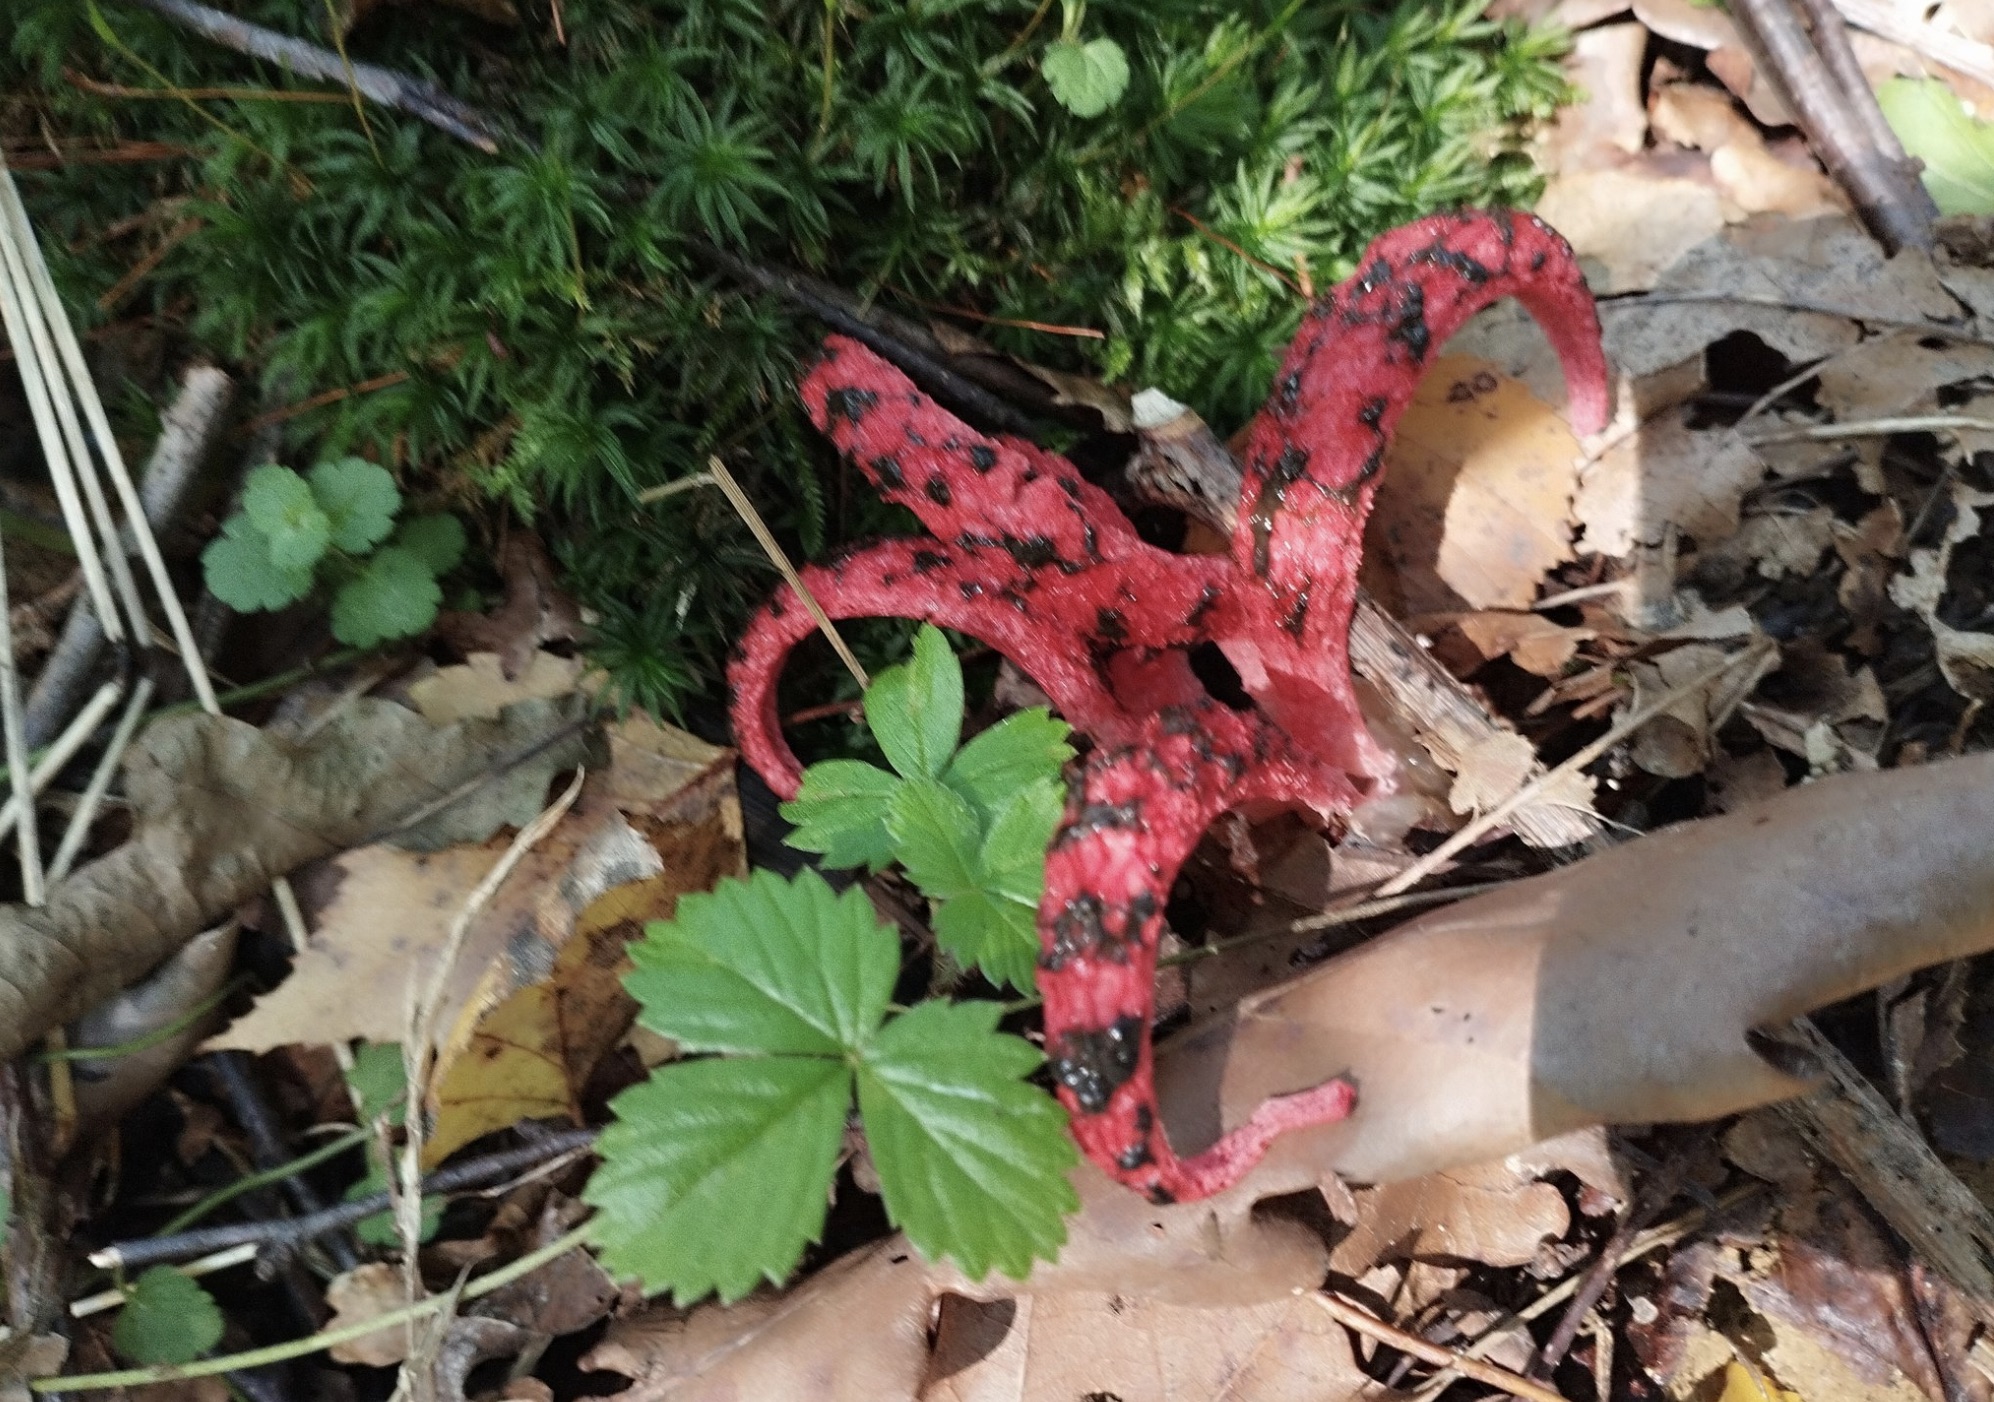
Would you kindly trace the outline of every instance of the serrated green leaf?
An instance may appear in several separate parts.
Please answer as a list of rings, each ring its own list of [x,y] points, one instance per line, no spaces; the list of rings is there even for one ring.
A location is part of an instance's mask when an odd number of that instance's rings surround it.
[[[224,1327],[222,1315],[209,1293],[195,1281],[174,1268],[161,1265],[147,1270],[131,1285],[113,1330],[112,1345],[129,1362],[144,1366],[182,1364],[192,1361],[219,1343]]]
[[[224,534],[211,541],[202,554],[204,580],[211,594],[229,607],[245,613],[280,609],[304,597],[312,590],[312,571],[283,569],[272,560],[270,541],[240,514],[225,522]]]
[[[1017,792],[993,819],[978,856],[976,888],[942,902],[933,917],[937,939],[962,965],[976,964],[994,983],[1008,983],[1022,991],[1033,990],[1039,945],[1037,914],[1044,883],[1045,853],[1064,809],[1059,787],[1049,780],[1041,780]]]
[[[357,1106],[357,1118],[364,1127],[384,1113],[388,1114],[392,1125],[399,1125],[404,1121],[406,1106],[406,1068],[400,1044],[365,1042],[354,1053],[352,1067],[344,1076]]]
[[[790,882],[766,870],[721,882],[712,893],[684,896],[671,921],[650,924],[645,939],[629,947],[634,969],[624,983],[641,1005],[639,1021],[689,1050],[839,1056],[863,1044],[883,1016],[898,971],[899,951],[896,934],[881,924],[863,890],[855,886],[839,896],[814,872],[805,870]]]
[[[894,769],[907,778],[939,775],[955,751],[960,734],[964,702],[963,680],[959,664],[944,635],[931,625],[923,625],[916,636],[912,661],[887,669],[874,678],[864,697],[867,724]]]
[[[318,463],[307,478],[313,498],[330,523],[332,545],[350,554],[365,553],[389,535],[402,498],[392,475],[379,465],[355,456]]]
[[[1976,119],[1947,84],[1938,80],[1893,78],[1878,88],[1877,101],[1908,154],[1924,162],[1923,180],[1942,215],[1984,215],[1994,213],[1994,124]]]
[[[1066,722],[1052,717],[1046,707],[1037,707],[1015,713],[969,740],[952,759],[942,775],[943,782],[975,803],[987,819],[1029,784],[1056,779],[1074,752],[1067,740],[1071,728]]]
[[[909,778],[895,790],[887,806],[886,827],[898,857],[909,876],[930,900],[943,900],[979,886],[979,854],[982,843],[982,825],[974,808],[959,794],[936,779]]]
[[[420,559],[433,575],[441,577],[456,567],[463,557],[467,543],[465,529],[459,520],[447,514],[431,514],[405,519],[392,542]]]
[[[434,576],[414,553],[389,545],[371,557],[360,575],[343,586],[333,600],[332,629],[335,637],[349,646],[370,647],[383,641],[417,634],[433,623],[442,595]]]
[[[1083,43],[1063,39],[1049,44],[1042,61],[1042,72],[1055,98],[1077,116],[1096,117],[1119,101],[1128,84],[1130,73],[1124,52],[1116,41],[1103,37]]]
[[[1049,1096],[1022,1081],[1042,1060],[1028,1042],[994,1031],[1001,1010],[996,1004],[927,1002],[888,1023],[866,1050],[857,1075],[861,1115],[889,1216],[927,1257],[950,1256],[974,1279],[995,1267],[1021,1280],[1035,1258],[1053,1259],[1065,1238],[1063,1218],[1079,1206],[1067,1175],[1078,1159],[1063,1112]]]
[[[268,463],[250,472],[242,495],[243,515],[269,542],[270,559],[278,569],[288,571],[310,570],[325,553],[331,538],[331,522],[318,503],[310,486],[292,469]]]
[[[780,805],[781,816],[798,827],[785,840],[793,848],[822,854],[824,866],[835,868],[866,866],[876,869],[895,859],[886,828],[887,805],[902,781],[874,765],[856,760],[829,760],[806,768],[797,797]]]
[[[842,1060],[792,1057],[701,1060],[667,1065],[611,1102],[617,1121],[604,1130],[597,1149],[603,1159],[583,1193],[598,1213],[590,1225],[604,1264],[615,1276],[639,1278],[648,1294],[670,1289],[681,1306],[716,1290],[724,1303],[742,1297],[763,1280],[779,1284],[795,1266],[805,1246],[822,1234],[827,1192],[851,1099],[851,1072]]]

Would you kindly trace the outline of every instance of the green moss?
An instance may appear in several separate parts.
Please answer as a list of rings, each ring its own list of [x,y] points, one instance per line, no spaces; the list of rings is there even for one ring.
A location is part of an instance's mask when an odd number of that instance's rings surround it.
[[[1531,199],[1535,176],[1517,148],[1521,121],[1546,114],[1562,94],[1553,38],[1479,20],[1477,0],[1272,5],[1211,0],[1094,0],[1078,37],[1114,39],[1128,58],[1129,86],[1100,116],[1076,117],[1048,92],[1039,61],[1063,28],[1024,0],[561,0],[561,45],[543,0],[521,0],[518,28],[493,27],[442,5],[380,6],[346,41],[350,56],[428,75],[522,137],[490,157],[398,114],[339,103],[107,99],[65,82],[65,67],[105,82],[326,90],[202,42],[145,11],[104,1],[109,43],[76,0],[14,0],[10,56],[0,66],[10,133],[178,143],[191,157],[141,165],[81,165],[22,177],[73,307],[89,308],[174,221],[202,219],[113,316],[147,311],[256,375],[281,402],[402,372],[407,377],[289,421],[293,450],[375,456],[459,509],[508,507],[549,531],[581,596],[605,618],[606,650],[632,693],[655,704],[705,684],[770,574],[721,500],[693,491],[641,508],[635,494],[693,471],[720,449],[792,547],[808,556],[885,524],[876,502],[846,482],[793,403],[795,363],[820,333],[806,318],[707,272],[692,240],[805,270],[910,313],[932,304],[1102,332],[1095,340],[988,325],[990,339],[1036,361],[1166,390],[1228,427],[1256,406],[1301,302],[1264,264],[1326,285],[1378,230],[1442,206]],[[291,32],[320,6],[238,0],[239,14]],[[160,220],[151,236],[90,237],[150,207]]]

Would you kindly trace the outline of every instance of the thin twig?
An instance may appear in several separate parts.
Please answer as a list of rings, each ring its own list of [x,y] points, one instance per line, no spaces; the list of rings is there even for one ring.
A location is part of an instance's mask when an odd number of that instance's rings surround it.
[[[1469,822],[1435,849],[1381,885],[1375,894],[1381,897],[1398,894],[1411,888],[1565,776],[1575,774],[1660,714],[1749,660],[1763,659],[1771,644],[1749,647],[1704,670],[1645,705],[1633,710],[1598,739],[1512,793],[1509,797]]]
[[[411,77],[372,64],[358,63],[348,67],[334,51],[233,17],[194,0],[136,0],[141,4],[218,44],[278,65],[306,78],[350,84],[370,101],[411,115],[493,155],[499,150],[500,131],[489,118],[427,81]]]
[[[1953,433],[1965,431],[1994,432],[1994,420],[1977,416],[1938,413],[1933,414],[1878,418],[1829,424],[1783,426],[1745,435],[1747,443],[1758,444],[1798,441],[1830,441],[1847,438],[1872,437],[1914,432]]]
[[[716,456],[708,459],[708,472],[754,535],[764,552],[802,602],[842,662],[863,689],[870,686],[869,678],[819,603],[810,592],[757,511],[720,459]]]
[[[1327,1292],[1297,1289],[1295,1293],[1306,1297],[1345,1326],[1432,1365],[1453,1370],[1465,1376],[1531,1402],[1567,1402],[1563,1395],[1506,1369],[1437,1345],[1388,1323],[1336,1295]]]
[[[435,1313],[447,1303],[482,1298],[585,1243],[591,1228],[585,1225],[468,1284],[462,1291],[436,1296],[338,1329],[328,1330],[300,1339],[239,1353],[176,1365],[165,1365],[100,1373],[30,1379],[28,1388],[40,1393],[62,1393],[134,1386],[211,1375],[262,1366],[303,1356]]]
[[[102,1268],[131,1270],[198,1257],[247,1242],[290,1249],[393,1208],[390,1192],[381,1191],[304,1216],[219,1225],[153,1238],[141,1238],[112,1245],[90,1254],[90,1263]],[[551,1159],[593,1146],[597,1130],[560,1130],[520,1147],[469,1159],[426,1175],[421,1184],[425,1198],[484,1187]]]

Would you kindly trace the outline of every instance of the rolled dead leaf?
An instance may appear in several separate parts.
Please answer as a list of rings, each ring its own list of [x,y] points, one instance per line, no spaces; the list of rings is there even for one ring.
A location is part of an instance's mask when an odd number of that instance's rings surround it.
[[[1994,949],[1994,753],[1919,768],[1837,776],[1715,818],[1662,831],[1558,871],[1420,918],[1300,978],[1245,1000],[1232,1014],[1189,1029],[1160,1051],[1159,1086],[1172,1135],[1196,1149],[1265,1100],[1347,1074],[1359,1085],[1359,1107],[1350,1119],[1277,1142],[1270,1173],[1334,1171],[1361,1181],[1388,1182],[1492,1158],[1585,1124],[1712,1119],[1808,1089],[1755,1054],[1747,1035],[1927,965]]]
[[[587,737],[578,723],[584,703],[534,701],[508,708],[497,720],[469,720],[439,729],[401,706],[361,698],[302,744],[225,717],[179,716],[155,723],[133,747],[125,778],[136,825],[130,841],[51,888],[45,907],[0,906],[0,1062],[10,1059],[54,1027],[80,1015],[151,969],[188,939],[302,863],[377,837],[417,816],[402,840],[472,841],[519,817],[510,810],[523,798],[528,816],[538,808],[550,773],[578,762]]]

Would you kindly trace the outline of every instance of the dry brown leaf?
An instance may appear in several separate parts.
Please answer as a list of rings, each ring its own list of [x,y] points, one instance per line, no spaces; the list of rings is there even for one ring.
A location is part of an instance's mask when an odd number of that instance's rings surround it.
[[[1554,1185],[1506,1160],[1497,1160],[1356,1192],[1357,1222],[1332,1251],[1331,1270],[1353,1276],[1377,1262],[1436,1258],[1508,1268],[1530,1263],[1542,1243],[1562,1237],[1572,1225],[1565,1199]]]
[[[1722,198],[1713,183],[1660,171],[1647,161],[1618,168],[1553,176],[1537,206],[1537,213],[1568,239],[1582,259],[1604,268],[1604,277],[1588,277],[1596,294],[1643,291],[1655,286],[1663,273],[1695,248],[1718,234],[1726,224]],[[1614,354],[1616,366],[1643,375],[1700,351],[1712,335],[1685,347],[1670,360],[1642,362],[1638,369]],[[1624,313],[1613,312],[1605,319],[1609,337]],[[1609,353],[1617,349],[1609,339]]]
[[[400,1266],[384,1262],[365,1262],[335,1277],[326,1287],[326,1301],[334,1313],[327,1323],[327,1329],[343,1329],[400,1308],[406,1302],[404,1282]],[[394,1325],[333,1346],[328,1352],[333,1361],[382,1368],[402,1362],[408,1355],[408,1330]]]
[[[613,1372],[632,1379],[631,1387],[612,1395],[620,1402],[746,1402],[750,1399],[809,1399],[813,1402],[912,1402],[927,1365],[929,1322],[934,1300],[944,1287],[901,1237],[897,1236],[842,1257],[783,1295],[760,1294],[731,1306],[703,1305],[688,1314],[657,1303],[612,1322],[604,1339],[578,1361],[582,1370]]]
[[[1729,94],[1701,84],[1681,82],[1662,85],[1650,99],[1649,114],[1656,135],[1684,147],[1701,150],[1709,154],[1711,175],[1719,190],[1742,214],[1779,213],[1798,219],[1841,211],[1843,207],[1832,182],[1804,155],[1801,164],[1790,164],[1772,152],[1758,128],[1737,111]]]
[[[492,651],[501,657],[505,676],[517,677],[546,642],[573,643],[582,636],[580,613],[574,601],[559,587],[556,568],[536,535],[516,530],[503,541],[495,559],[505,587],[501,607],[488,615],[446,611],[438,616],[436,632],[465,655]]]
[[[195,934],[303,863],[372,839],[474,782],[500,775],[402,834],[403,842],[453,841],[466,831],[480,836],[538,810],[550,775],[580,759],[586,732],[575,710],[539,701],[512,707],[497,721],[471,721],[438,730],[402,706],[362,698],[303,743],[285,741],[228,718],[182,715],[153,724],[139,739],[126,763],[126,788],[137,825],[127,843],[53,887],[44,908],[0,907],[0,1058],[12,1057],[51,1028],[80,1015],[159,962]]]
[[[1537,162],[1548,173],[1567,173],[1613,166],[1643,150],[1649,121],[1641,99],[1641,76],[1649,34],[1639,23],[1621,23],[1590,28],[1576,35],[1564,64],[1565,78],[1585,96],[1579,101],[1560,108],[1555,121],[1543,138]]]
[[[494,717],[506,706],[525,699],[554,699],[574,692],[584,669],[579,658],[562,658],[543,651],[535,651],[516,677],[507,677],[497,652],[472,653],[462,665],[443,668],[408,686],[409,700],[432,724],[448,724],[461,719]]]
[[[1439,358],[1417,392],[1389,448],[1390,469],[1374,509],[1366,559],[1367,581],[1401,613],[1441,611],[1465,603],[1474,608],[1527,607],[1546,571],[1572,557],[1568,513],[1579,455],[1578,441],[1550,407],[1485,362],[1452,355]]]
[[[472,1139],[525,1118],[578,1116],[577,1094],[597,1061],[620,1039],[634,1009],[620,987],[624,946],[647,919],[667,917],[680,894],[742,870],[744,848],[731,754],[635,714],[610,732],[611,763],[591,775],[575,808],[526,857],[476,918],[447,981],[431,1107],[436,1117],[424,1149],[431,1163]],[[381,843],[347,852],[301,874],[297,886],[314,934],[288,979],[210,1045],[258,1050],[299,1041],[400,1041],[406,1024],[406,989],[439,948],[469,894],[502,855],[507,841],[498,837],[484,844],[416,854]]]
[[[1120,1294],[1027,1295],[997,1306],[944,1297],[931,1379],[918,1395],[922,1402],[1064,1402],[1112,1397],[1156,1402],[1342,1402],[1404,1396],[1371,1380],[1357,1364],[1346,1329],[1302,1295],[1262,1303],[1213,1309],[1171,1305]]]
[[[1844,216],[1802,220],[1752,220],[1697,244],[1656,281],[1653,301],[1632,300],[1603,310],[1608,354],[1624,372],[1639,376],[1670,366],[1733,331],[1749,331],[1794,362],[1819,359],[1857,344],[1861,334],[1856,317],[1888,324],[1956,320],[1959,308],[1937,277],[1930,259],[1909,251],[1891,258]]]
[[[1739,98],[1746,102],[1756,120],[1769,128],[1789,125],[1792,121],[1777,93],[1758,70],[1732,19],[1721,7],[1699,4],[1694,0],[1632,0],[1636,17],[1658,36],[1705,51],[1710,70]]]
[[[1983,492],[1955,480],[1950,491],[1954,517],[1937,547],[1911,551],[1907,571],[1894,577],[1888,586],[1891,601],[1923,618],[1934,639],[1937,663],[1948,684],[1963,696],[1984,703],[1994,699],[1994,634],[1955,629],[1938,616],[1946,595],[1947,573],[1954,547],[1980,533],[1980,511],[1994,504],[1994,493]]]
[[[1451,621],[1454,628],[1473,645],[1482,662],[1508,656],[1520,668],[1540,677],[1558,677],[1575,655],[1580,644],[1599,636],[1596,629],[1563,625],[1536,613],[1487,610],[1459,616]]]
[[[1752,1052],[1745,1035],[1918,967],[1994,947],[1994,858],[1983,838],[1994,818],[1994,753],[1903,771],[1835,776],[1723,817],[1680,826],[1412,922],[1285,985],[1245,1000],[1233,1015],[1192,1027],[1159,1049],[1159,1088],[1178,1149],[1197,1149],[1242,1120],[1266,1098],[1350,1074],[1360,1091],[1351,1119],[1277,1141],[1263,1169],[1275,1178],[1331,1170],[1360,1181],[1392,1181],[1496,1156],[1569,1129],[1597,1123],[1708,1119],[1805,1089]]]
[[[1658,545],[1672,525],[1703,546],[1715,545],[1737,530],[1742,496],[1764,478],[1765,466],[1751,445],[1730,429],[1692,429],[1682,411],[1670,409],[1646,421],[1637,433],[1623,440],[1585,467],[1572,510],[1582,529],[1581,544],[1586,550],[1617,558],[1626,556],[1639,544]]]
[[[1817,370],[1817,401],[1839,421],[1892,416],[1937,408],[1938,389],[1994,373],[1994,347],[1949,339],[1928,344],[1903,334],[1875,337],[1830,359]]]

